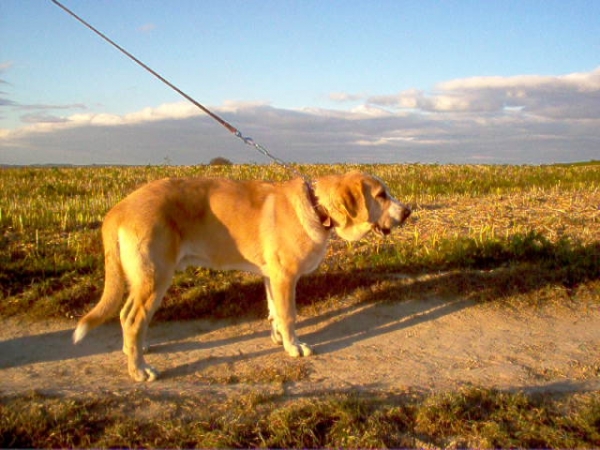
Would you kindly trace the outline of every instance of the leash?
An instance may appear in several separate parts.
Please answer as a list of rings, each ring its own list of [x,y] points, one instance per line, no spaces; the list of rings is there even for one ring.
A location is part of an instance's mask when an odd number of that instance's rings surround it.
[[[129,58],[158,79],[196,106],[216,121],[241,140],[247,145],[254,147],[259,152],[298,177],[307,180],[305,176],[285,161],[273,155],[263,146],[256,142],[250,137],[244,136],[241,131],[213,112],[158,73],[108,37],[61,3],[57,0],[49,0],[89,29]]]
[[[158,73],[108,37],[61,3],[57,0],[49,0],[53,3],[111,45],[158,79],[197,107],[224,127],[238,138],[245,144],[253,147],[259,152],[297,177],[303,180],[308,191],[308,196],[310,201],[322,224],[326,228],[331,228],[331,220],[325,208],[319,204],[311,180],[288,163],[272,154],[263,146],[256,142],[250,137],[244,136],[241,131],[213,112]]]

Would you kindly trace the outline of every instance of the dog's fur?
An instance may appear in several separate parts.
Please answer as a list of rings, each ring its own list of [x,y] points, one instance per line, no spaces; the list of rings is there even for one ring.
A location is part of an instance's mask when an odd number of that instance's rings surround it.
[[[312,353],[309,346],[299,341],[295,332],[296,309],[295,290],[299,277],[316,269],[323,257],[332,227],[341,238],[352,241],[359,239],[371,230],[384,235],[410,215],[410,209],[393,198],[381,181],[374,177],[357,172],[323,177],[315,180],[313,202],[307,184],[301,179],[280,183],[205,178],[167,179],[152,182],[135,191],[110,210],[103,223],[102,232],[105,255],[105,288],[100,302],[80,320],[74,334],[76,344],[91,330],[119,310],[127,283],[129,295],[120,313],[125,352],[128,356],[128,372],[135,381],[154,380],[158,372],[144,361],[143,348],[148,325],[170,284],[175,271],[192,264],[217,269],[235,269],[256,273],[264,278],[273,340],[284,347],[291,356],[306,356]],[[321,211],[326,211],[326,220],[316,212],[314,202],[316,196]]]

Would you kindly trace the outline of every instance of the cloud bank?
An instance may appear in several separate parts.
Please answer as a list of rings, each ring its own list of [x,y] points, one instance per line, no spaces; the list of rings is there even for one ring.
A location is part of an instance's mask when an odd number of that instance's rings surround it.
[[[245,103],[232,101],[210,108],[279,157],[289,161],[315,163],[347,162],[382,163],[408,162],[534,164],[600,159],[600,67],[590,72],[553,76],[527,75],[508,77],[474,77],[441,82],[430,91],[414,89],[383,95],[337,92],[330,94],[329,99],[340,108],[308,108],[292,110],[275,107],[266,102]],[[91,164],[160,164],[167,160],[177,164],[204,163],[217,156],[224,156],[236,162],[270,162],[244,144],[188,102],[177,102],[122,115],[90,112],[84,105],[66,105],[82,111],[64,117],[43,108],[33,108],[22,116],[23,126],[13,130],[0,130],[0,164],[56,163]],[[8,104],[4,107],[18,108],[23,106]]]
[[[509,77],[477,77],[447,81],[439,84],[432,94],[417,90],[408,90],[395,95],[371,96],[366,102],[376,105],[393,108],[418,110],[426,112],[449,113],[500,113],[506,110],[521,110],[527,114],[550,119],[596,119],[600,117],[600,67],[592,72],[571,74],[563,76],[549,76],[529,75]]]

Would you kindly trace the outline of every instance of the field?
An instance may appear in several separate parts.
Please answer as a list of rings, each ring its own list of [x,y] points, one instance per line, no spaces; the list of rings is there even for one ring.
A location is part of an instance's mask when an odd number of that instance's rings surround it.
[[[40,389],[14,390],[0,384],[0,447],[102,447],[125,446],[169,447],[252,446],[287,447],[349,446],[354,447],[476,446],[481,447],[600,447],[600,393],[595,383],[600,376],[599,343],[594,335],[578,347],[585,357],[568,359],[564,366],[548,364],[527,378],[534,390],[475,377],[467,384],[461,383],[468,374],[422,386],[406,378],[393,385],[372,387],[357,374],[353,387],[332,385],[325,392],[308,389],[317,384],[326,359],[345,354],[343,348],[312,360],[287,361],[278,353],[267,353],[253,361],[193,366],[189,371],[174,369],[172,379],[158,380],[173,389],[178,381],[192,390],[177,391],[131,386],[124,371],[106,386],[89,385],[86,392],[47,389],[48,380],[39,380]],[[309,177],[358,169],[382,177],[396,197],[414,208],[410,223],[384,240],[371,236],[351,245],[333,237],[326,259],[315,273],[300,282],[298,295],[299,315],[309,321],[339,317],[351,311],[354,322],[363,320],[359,312],[400,308],[415,304],[468,305],[451,311],[493,321],[492,315],[520,327],[548,324],[539,317],[551,316],[558,330],[562,319],[600,318],[600,170],[597,165],[549,166],[349,165],[298,166]],[[287,179],[287,173],[277,166],[10,168],[0,170],[0,312],[0,350],[13,349],[23,334],[9,334],[17,327],[39,335],[41,329],[67,329],[98,300],[102,290],[103,266],[99,227],[107,210],[141,183],[166,176],[218,176],[275,180]],[[255,276],[234,272],[223,273],[202,269],[190,269],[178,274],[156,318],[159,327],[182,321],[219,321],[244,330],[266,316],[262,285]],[[16,378],[19,367],[8,353],[0,353],[0,370]],[[560,347],[530,342],[531,351],[546,352],[545,359],[558,358]],[[586,389],[551,389],[559,379]],[[473,373],[482,368],[482,361],[469,360]],[[451,328],[450,313],[438,325]],[[388,332],[377,338],[383,347]],[[564,335],[548,335],[559,343]]]

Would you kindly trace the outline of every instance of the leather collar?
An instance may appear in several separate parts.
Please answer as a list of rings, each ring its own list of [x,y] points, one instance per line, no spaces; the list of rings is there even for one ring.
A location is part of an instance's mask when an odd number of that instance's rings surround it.
[[[326,208],[319,203],[313,186],[311,182],[305,180],[305,184],[308,192],[308,196],[310,203],[318,217],[321,224],[326,230],[330,230],[334,225],[333,221],[328,212]]]

